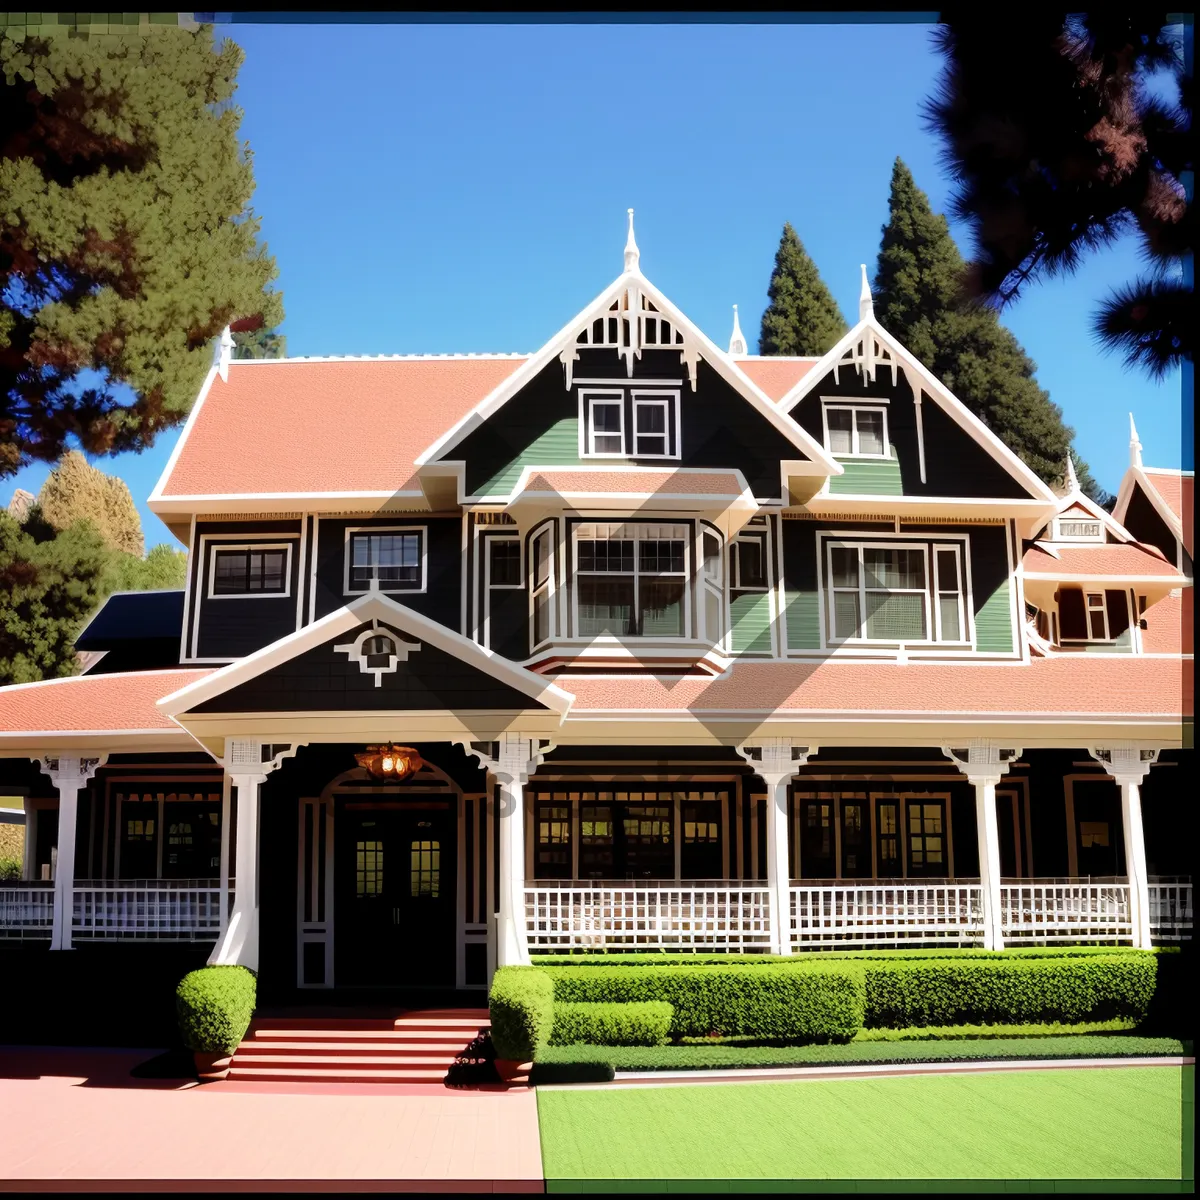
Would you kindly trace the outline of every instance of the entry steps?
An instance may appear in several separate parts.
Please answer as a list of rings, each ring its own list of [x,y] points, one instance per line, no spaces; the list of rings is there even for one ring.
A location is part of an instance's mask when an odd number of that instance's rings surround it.
[[[402,1012],[394,1018],[256,1018],[232,1058],[228,1079],[259,1082],[334,1083],[442,1084],[452,1063],[478,1035],[490,1029],[487,1009],[439,1009]]]

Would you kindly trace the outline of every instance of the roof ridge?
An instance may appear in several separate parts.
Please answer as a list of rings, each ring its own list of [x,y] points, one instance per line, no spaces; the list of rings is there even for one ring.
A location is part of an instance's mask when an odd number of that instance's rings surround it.
[[[417,354],[335,355],[292,356],[280,358],[238,359],[231,361],[231,366],[325,362],[370,362],[472,360],[513,360],[531,357],[533,352],[447,352],[449,353]]]

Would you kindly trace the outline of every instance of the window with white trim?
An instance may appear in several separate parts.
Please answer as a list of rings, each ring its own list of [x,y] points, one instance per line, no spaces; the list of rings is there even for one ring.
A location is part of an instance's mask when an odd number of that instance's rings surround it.
[[[896,543],[831,540],[826,542],[825,573],[827,635],[830,644],[964,644],[970,641],[967,614],[965,568],[962,543]]]
[[[887,422],[887,408],[883,405],[848,404],[824,402],[823,413],[826,451],[838,457],[858,457],[887,458],[890,453]]]
[[[670,457],[670,398],[641,395],[635,393],[633,401],[634,430],[633,435],[633,453],[635,457]]]
[[[518,536],[505,537],[492,536],[487,539],[487,584],[489,588],[519,588],[523,587],[521,545]]]
[[[209,597],[287,595],[290,554],[290,546],[263,546],[213,547]]]
[[[554,632],[553,613],[554,569],[554,525],[546,524],[534,534],[530,544],[530,598],[531,646],[536,647],[550,638]]]
[[[1073,516],[1062,516],[1055,519],[1054,526],[1054,540],[1068,542],[1104,542],[1106,538],[1104,526],[1100,520]]]
[[[423,527],[400,527],[388,529],[347,531],[345,592],[349,594],[366,592],[376,588],[382,592],[425,591],[425,531]]]
[[[687,596],[689,529],[685,526],[626,524],[589,524],[576,527],[573,534],[574,563],[573,586],[575,610],[574,634],[579,637],[636,637],[675,638],[689,636]]]
[[[587,423],[587,451],[589,455],[623,457],[625,453],[624,418],[624,397],[622,392],[585,394],[585,407]]]
[[[701,609],[703,615],[705,639],[718,646],[724,638],[724,569],[721,537],[716,531],[707,528],[703,531],[701,539],[703,601]]]
[[[679,459],[680,391],[657,386],[652,388],[581,387],[580,392],[580,453],[585,458],[657,459]]]

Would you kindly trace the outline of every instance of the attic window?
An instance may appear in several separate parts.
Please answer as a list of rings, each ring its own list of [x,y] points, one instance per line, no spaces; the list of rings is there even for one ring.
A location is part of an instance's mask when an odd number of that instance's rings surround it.
[[[680,392],[673,389],[616,386],[612,388],[580,388],[580,453],[583,458],[658,459],[679,459]]]
[[[840,457],[857,457],[886,458],[889,454],[886,406],[879,404],[868,405],[833,403],[826,400],[823,404],[825,447],[831,454]]]
[[[1103,542],[1105,538],[1104,526],[1100,520],[1074,517],[1058,517],[1055,522],[1055,540],[1070,542]]]

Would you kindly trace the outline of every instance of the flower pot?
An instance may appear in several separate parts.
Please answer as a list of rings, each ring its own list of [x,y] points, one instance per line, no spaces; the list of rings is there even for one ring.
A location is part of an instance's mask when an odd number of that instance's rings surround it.
[[[533,1066],[532,1062],[522,1062],[498,1058],[493,1061],[501,1082],[515,1086],[528,1086],[530,1073]]]
[[[232,1056],[224,1052],[208,1052],[194,1051],[194,1062],[198,1078],[202,1083],[222,1080],[226,1078],[229,1072]]]

